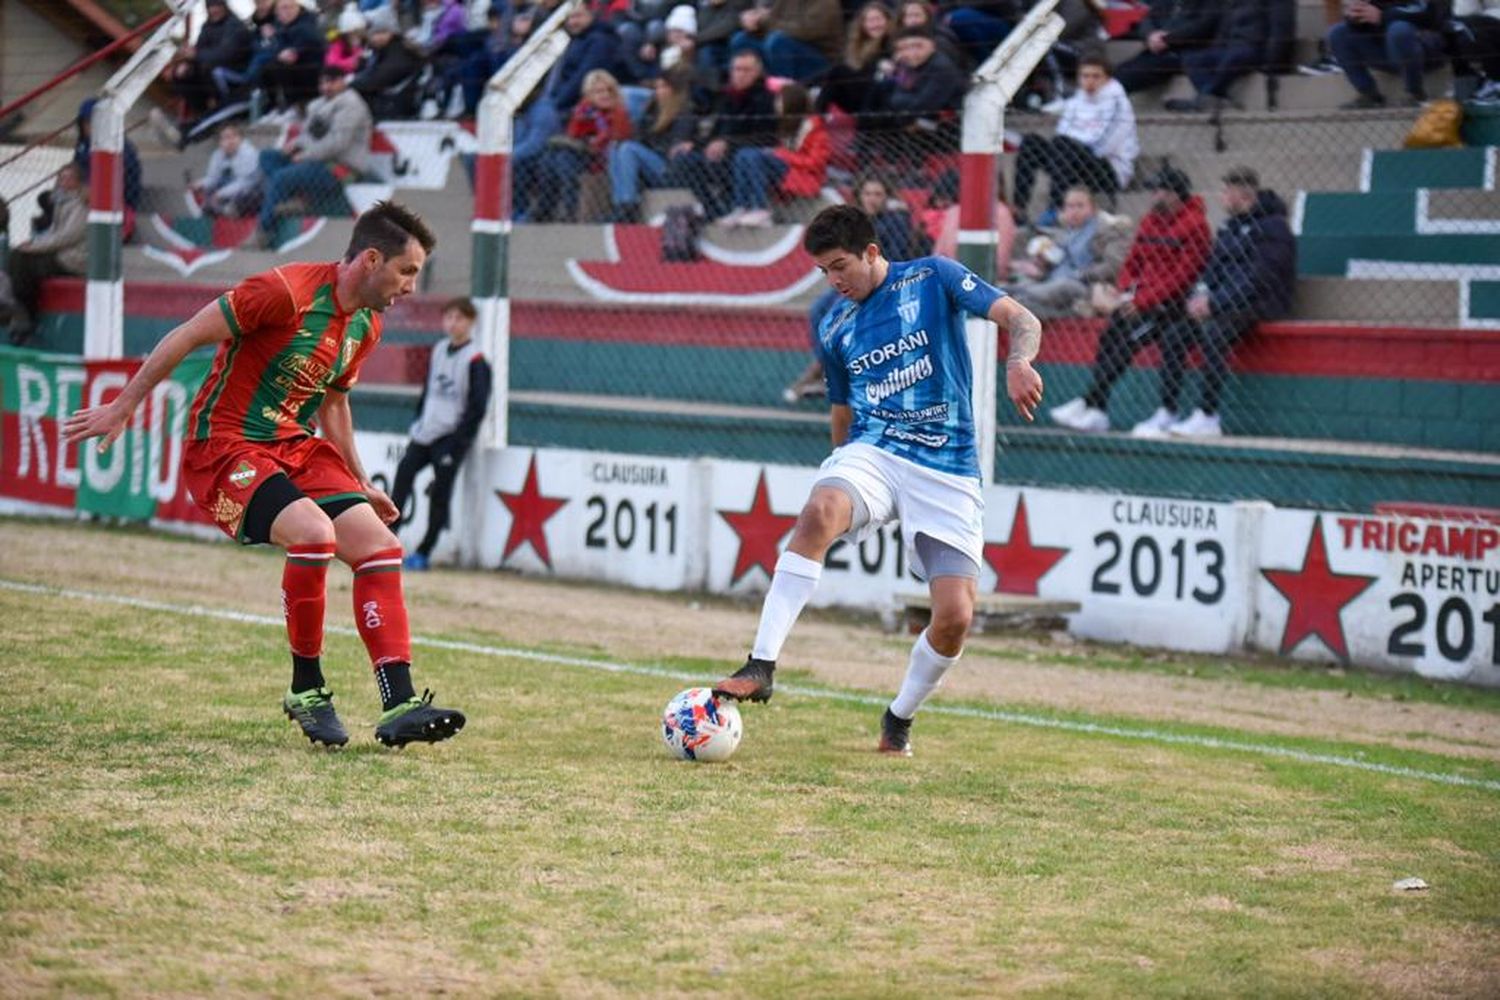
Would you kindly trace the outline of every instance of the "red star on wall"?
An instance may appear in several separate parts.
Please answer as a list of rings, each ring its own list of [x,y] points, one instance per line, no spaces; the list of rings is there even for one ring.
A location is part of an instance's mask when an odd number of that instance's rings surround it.
[[[1071,551],[1065,547],[1033,546],[1024,495],[1022,494],[1018,502],[1011,532],[1006,542],[985,544],[983,552],[985,560],[994,570],[997,576],[995,591],[1036,596],[1040,579]]]
[[[731,586],[753,567],[760,566],[768,576],[773,575],[780,541],[796,523],[797,516],[777,515],[771,508],[764,469],[757,482],[751,507],[746,512],[717,511],[739,538],[739,546],[730,582]]]
[[[1294,570],[1262,570],[1263,577],[1290,602],[1280,648],[1281,654],[1285,655],[1309,635],[1317,635],[1341,660],[1348,661],[1347,644],[1340,617],[1342,609],[1378,578],[1332,572],[1330,565],[1320,517],[1316,517],[1301,568]]]
[[[544,529],[547,521],[568,502],[567,498],[548,497],[541,494],[538,483],[535,452],[533,453],[520,493],[508,493],[497,489],[496,494],[512,515],[512,521],[502,555],[502,562],[524,543],[530,543],[534,551],[548,569],[553,569]]]

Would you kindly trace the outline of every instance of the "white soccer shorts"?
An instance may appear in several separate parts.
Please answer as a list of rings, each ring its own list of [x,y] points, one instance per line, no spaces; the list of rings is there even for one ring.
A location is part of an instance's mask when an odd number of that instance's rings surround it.
[[[976,567],[983,566],[983,499],[978,480],[929,469],[868,444],[852,442],[837,449],[821,464],[816,484],[832,479],[842,480],[856,490],[869,513],[869,521],[851,532],[850,541],[860,542],[891,520],[899,520],[902,527],[903,543],[909,562],[924,580],[927,576],[914,542],[919,533],[947,545],[971,559]]]

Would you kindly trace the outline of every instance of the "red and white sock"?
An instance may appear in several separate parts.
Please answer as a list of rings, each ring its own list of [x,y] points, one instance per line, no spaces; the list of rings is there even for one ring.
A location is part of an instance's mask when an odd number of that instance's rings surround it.
[[[282,603],[291,651],[296,656],[315,658],[321,654],[326,603],[326,578],[328,569],[335,555],[335,546],[331,544],[294,545],[287,549],[282,582]]]
[[[378,668],[387,663],[410,663],[410,632],[401,579],[402,551],[399,547],[374,552],[353,567],[353,601],[356,626],[367,649],[373,667]]]

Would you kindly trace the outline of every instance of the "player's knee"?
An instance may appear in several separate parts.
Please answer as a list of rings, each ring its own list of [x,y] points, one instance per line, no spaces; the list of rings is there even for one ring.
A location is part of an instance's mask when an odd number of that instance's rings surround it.
[[[299,509],[286,526],[285,537],[289,545],[309,546],[314,545],[334,545],[336,541],[335,529],[330,518],[319,508],[313,506],[308,509]]]
[[[797,532],[807,538],[829,542],[847,528],[848,512],[839,502],[836,497],[820,491],[808,500],[799,516]]]
[[[945,655],[954,655],[960,650],[971,625],[973,616],[972,606],[966,603],[959,606],[939,608],[934,610],[928,630],[928,642],[939,652]]]

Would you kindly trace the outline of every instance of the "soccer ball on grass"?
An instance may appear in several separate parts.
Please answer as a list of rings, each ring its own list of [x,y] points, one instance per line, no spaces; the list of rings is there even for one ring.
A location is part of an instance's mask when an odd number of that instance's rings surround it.
[[[701,762],[720,762],[728,759],[739,745],[743,730],[738,707],[730,701],[717,699],[710,688],[690,688],[679,693],[668,702],[662,716],[662,736],[669,753],[679,758]]]

